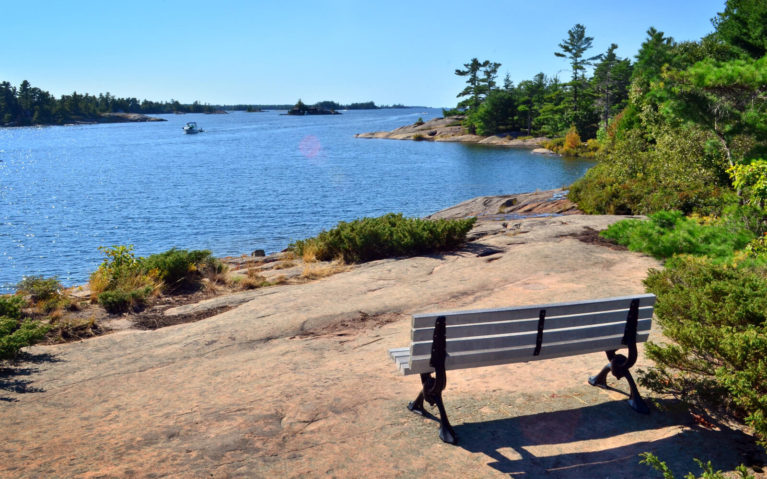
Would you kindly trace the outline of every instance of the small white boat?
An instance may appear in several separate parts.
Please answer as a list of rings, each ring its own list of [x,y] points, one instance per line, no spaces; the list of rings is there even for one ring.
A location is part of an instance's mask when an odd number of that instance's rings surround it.
[[[187,134],[194,134],[199,133],[205,131],[201,128],[198,128],[196,122],[188,122],[183,128],[184,132]]]

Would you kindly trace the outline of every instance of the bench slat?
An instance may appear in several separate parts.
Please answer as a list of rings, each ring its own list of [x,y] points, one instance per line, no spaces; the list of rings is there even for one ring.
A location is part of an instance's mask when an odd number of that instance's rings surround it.
[[[521,333],[451,339],[447,340],[447,354],[476,350],[485,350],[501,348],[529,347],[531,351],[535,349],[537,336],[537,330]],[[549,329],[549,322],[547,318],[542,339],[543,351],[547,348],[548,344],[566,341],[582,341],[587,339],[619,335],[623,335],[626,325],[625,319],[619,322],[557,329]],[[431,354],[432,343],[431,338],[427,341],[411,343],[410,355],[414,357]],[[638,320],[637,332],[649,331],[652,323],[651,319]]]
[[[539,356],[533,356],[534,347],[526,346],[520,347],[495,349],[465,353],[455,353],[446,357],[446,370],[462,369],[518,362],[525,362],[543,359],[549,359],[574,355],[620,349],[624,347],[621,343],[623,334],[613,336],[572,342],[568,341],[548,344],[544,343]],[[409,357],[410,362],[399,369],[404,374],[416,374],[434,371],[429,365],[430,355]],[[646,341],[650,331],[637,334],[637,343]]]
[[[545,309],[548,316],[561,316],[617,310],[628,310],[632,299],[640,299],[639,308],[655,305],[655,296],[651,294],[642,295],[629,296],[565,303],[559,303],[499,309],[492,309],[465,311],[459,311],[414,315],[412,321],[412,329],[420,329],[433,327],[435,319],[439,316],[445,316],[449,325],[458,325],[522,319],[537,319],[540,310]]]
[[[470,324],[448,325],[446,329],[446,336],[448,340],[468,337],[531,332],[537,332],[538,324],[538,310],[535,310],[535,318],[509,321],[501,321]],[[548,309],[545,321],[546,331],[556,329],[618,322],[622,321],[625,325],[628,312],[628,307],[624,310],[601,312],[591,314],[587,313],[564,316],[550,316]],[[430,341],[433,337],[434,328],[432,323],[431,327],[411,330],[411,342]],[[653,310],[651,305],[639,309],[638,320],[651,319]]]

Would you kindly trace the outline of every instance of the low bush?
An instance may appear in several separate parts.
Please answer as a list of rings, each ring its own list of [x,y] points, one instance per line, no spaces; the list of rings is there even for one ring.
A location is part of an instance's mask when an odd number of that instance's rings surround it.
[[[720,221],[721,224],[702,224],[691,218],[687,218],[680,211],[661,211],[651,215],[648,220],[629,219],[617,222],[601,233],[602,236],[613,240],[633,251],[641,251],[660,259],[669,258],[675,254],[705,255],[713,258],[722,259],[732,258],[735,251],[744,248],[756,235],[745,226],[734,220]]]
[[[59,312],[64,309],[73,307],[72,301],[62,293],[63,287],[56,277],[46,278],[42,276],[30,276],[24,278],[16,287],[17,294],[28,296],[32,304],[30,306],[39,312],[45,314],[49,314]]]
[[[112,314],[117,314],[127,312],[132,309],[137,310],[142,308],[146,305],[148,297],[152,294],[152,286],[145,286],[144,288],[140,288],[128,290],[117,289],[104,291],[98,295],[98,303],[103,306],[106,311]]]
[[[560,138],[556,138],[548,140],[543,143],[543,147],[555,152],[560,152],[563,146],[566,138],[562,137]]]
[[[34,344],[44,338],[50,327],[28,319],[23,318],[22,310],[26,305],[26,301],[20,296],[16,295],[10,296],[0,296],[0,359],[10,359],[16,356],[21,348]]]
[[[651,467],[663,475],[663,479],[675,479],[675,476],[665,462],[661,461],[658,457],[651,453],[647,452],[640,454],[641,459],[640,463]],[[726,475],[721,471],[715,471],[710,461],[704,462],[696,458],[694,460],[702,470],[702,474],[699,479],[728,479],[731,475]],[[748,470],[744,465],[740,465],[735,469],[740,475],[740,479],[755,479],[755,476],[751,475]],[[683,479],[696,479],[695,474],[689,473]]]
[[[295,242],[289,247],[300,257],[310,250],[317,260],[326,261],[339,258],[348,263],[357,263],[390,257],[411,256],[455,249],[462,244],[475,222],[475,218],[460,220],[428,220],[412,218],[406,218],[401,214],[391,213],[380,217],[358,219],[351,222],[340,222],[335,228],[321,233],[316,237]]]
[[[656,392],[673,395],[699,411],[722,414],[750,425],[764,446],[767,439],[767,338],[767,265],[745,263],[737,264],[717,263],[705,257],[679,256],[667,261],[664,270],[651,270],[645,282],[646,288],[657,296],[656,315],[665,336],[673,341],[665,344],[647,342],[645,352],[655,365],[643,373],[640,382]]]
[[[571,126],[567,133],[565,137],[563,146],[560,153],[567,155],[575,155],[579,153],[582,148],[582,144],[581,139],[575,127],[576,126]]]
[[[414,134],[412,139],[416,141],[423,141],[427,138],[422,134],[418,133],[416,134]]]
[[[161,280],[163,290],[169,292],[186,289],[198,288],[200,279],[207,275],[216,275],[223,272],[223,264],[212,256],[211,252],[207,250],[196,250],[188,251],[174,248],[165,252],[152,255],[140,261],[144,271],[151,272]]]
[[[22,278],[24,279],[16,285],[16,292],[22,294],[29,295],[32,301],[36,302],[46,300],[56,296],[60,293],[62,286],[56,277],[49,278],[45,278],[41,276],[31,276]]]
[[[160,281],[156,271],[147,272],[140,258],[135,257],[132,244],[127,246],[114,246],[110,248],[103,247],[98,248],[107,256],[97,270],[91,274],[89,282],[93,300],[95,300],[111,313],[117,313],[139,308],[145,305],[149,296],[160,288]]]

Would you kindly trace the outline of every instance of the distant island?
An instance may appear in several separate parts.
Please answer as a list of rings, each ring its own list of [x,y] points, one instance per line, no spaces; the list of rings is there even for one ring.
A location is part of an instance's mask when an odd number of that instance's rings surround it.
[[[339,106],[333,102],[321,102],[311,106],[304,104],[300,98],[294,107],[293,107],[286,113],[289,115],[295,115],[299,116],[306,115],[336,115],[340,114],[333,106]],[[330,107],[326,107],[328,103],[333,105]]]

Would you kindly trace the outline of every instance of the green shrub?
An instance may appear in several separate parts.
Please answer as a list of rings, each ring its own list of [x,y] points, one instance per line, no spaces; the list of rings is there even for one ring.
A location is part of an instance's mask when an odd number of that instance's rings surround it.
[[[72,303],[70,299],[62,294],[62,286],[56,277],[46,278],[42,276],[31,276],[25,278],[17,284],[16,288],[17,294],[28,295],[34,307],[45,314],[71,306]]]
[[[426,139],[424,135],[419,133],[418,133],[414,135],[412,139],[416,141],[423,141]]]
[[[145,286],[147,287],[130,290],[123,290],[119,289],[104,291],[98,295],[98,303],[102,305],[106,311],[112,314],[116,314],[139,309],[146,305],[147,300],[152,292],[152,286]]]
[[[96,300],[110,312],[123,312],[132,308],[136,309],[144,305],[150,294],[160,286],[156,271],[147,271],[140,258],[135,257],[132,244],[127,246],[114,246],[110,248],[98,248],[107,256],[97,270],[91,274],[89,282],[92,295],[92,300]]]
[[[415,123],[414,124],[414,125],[419,126],[424,124],[425,123],[421,116],[419,117]]]
[[[656,315],[665,336],[673,342],[666,344],[647,343],[645,352],[656,364],[643,374],[640,382],[656,392],[673,395],[700,410],[717,411],[751,426],[764,446],[767,436],[767,266],[737,265],[716,263],[704,257],[680,256],[667,261],[664,270],[651,270],[645,282],[646,288],[657,296]]]
[[[26,302],[23,297],[16,295],[2,295],[0,298],[0,317],[7,317],[13,319],[20,319],[22,316],[22,309],[26,306]]]
[[[715,258],[731,258],[736,250],[742,249],[754,238],[754,234],[742,225],[732,222],[720,225],[705,225],[685,216],[680,211],[661,211],[651,215],[649,220],[628,219],[615,223],[602,232],[601,236],[611,239],[627,247],[631,250],[645,252],[657,258],[668,258],[676,254],[706,255]]]
[[[543,143],[543,147],[555,152],[559,152],[563,148],[565,141],[565,137],[559,137],[561,138],[556,138],[548,140]]]
[[[44,338],[49,329],[49,327],[30,320],[22,320],[22,310],[26,305],[26,301],[21,296],[16,295],[12,296],[0,296],[0,359],[9,359],[15,357],[20,349],[33,344]]]
[[[675,479],[675,476],[665,462],[661,461],[658,457],[651,453],[646,452],[640,454],[641,459],[640,463],[650,466],[658,472],[662,474],[664,479]],[[725,476],[722,471],[715,471],[712,464],[709,460],[706,463],[696,458],[694,460],[702,470],[702,474],[699,479],[726,479],[731,476]],[[754,479],[754,476],[750,474],[744,465],[740,465],[735,469],[739,472],[741,479]],[[695,474],[689,473],[683,479],[696,479]]]
[[[17,293],[29,295],[31,299],[35,302],[47,300],[59,295],[62,288],[61,284],[56,277],[46,278],[42,276],[30,276],[22,278],[24,279],[16,285],[16,289]]]
[[[444,119],[445,118],[457,116],[462,116],[466,113],[464,110],[456,108],[450,109],[444,109],[443,107],[442,111]]]
[[[218,274],[224,269],[221,262],[214,258],[209,250],[198,250],[188,251],[174,248],[163,253],[155,254],[141,260],[144,271],[149,272],[156,272],[157,277],[163,282],[163,290],[172,291],[197,287],[202,276],[207,273]]]
[[[721,212],[722,207],[729,201],[730,181],[726,168],[727,162],[719,151],[706,147],[709,137],[704,131],[693,128],[678,130],[663,126],[658,128],[654,141],[650,141],[642,128],[626,132],[620,139],[607,140],[598,154],[598,163],[571,186],[568,198],[578,204],[580,209],[590,214],[647,214],[662,210],[680,210],[686,214],[697,213],[705,215]]]
[[[356,263],[389,257],[412,256],[440,251],[456,249],[465,241],[466,235],[475,223],[475,218],[460,220],[428,220],[413,218],[406,218],[402,215],[391,213],[380,217],[358,219],[351,222],[340,222],[334,229],[320,233],[317,237],[294,242],[290,247],[297,255],[302,256],[309,250],[319,260],[326,261],[341,257],[346,263]]]

